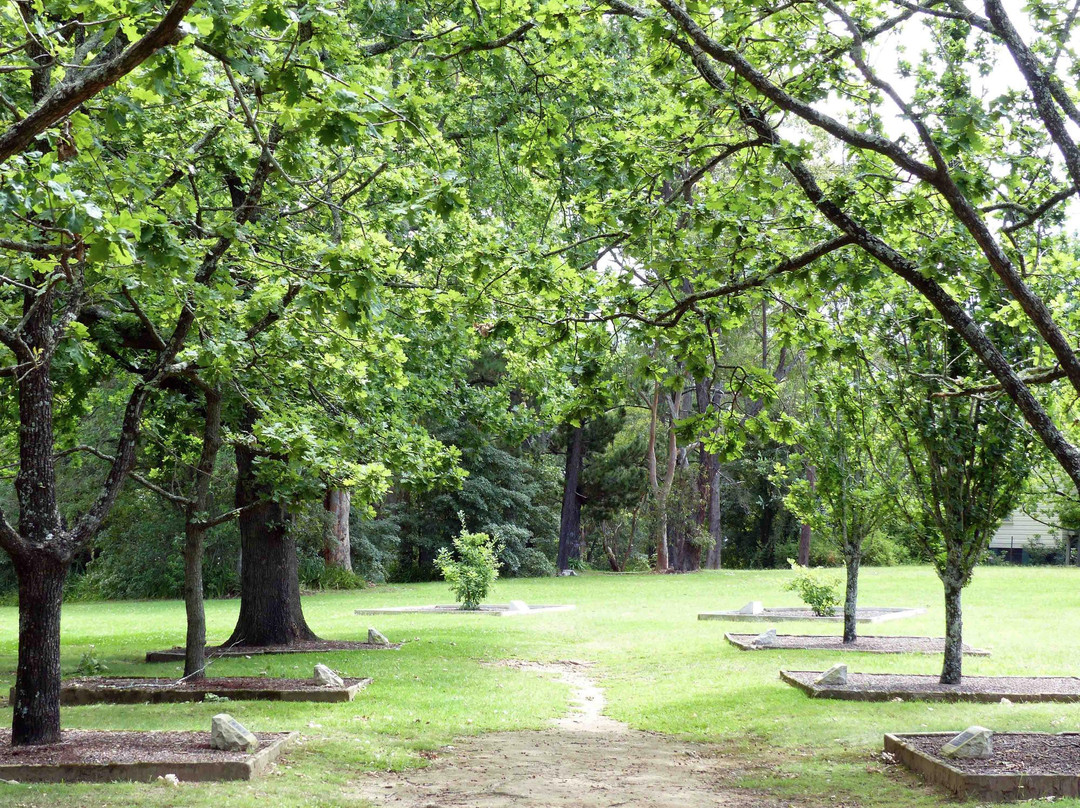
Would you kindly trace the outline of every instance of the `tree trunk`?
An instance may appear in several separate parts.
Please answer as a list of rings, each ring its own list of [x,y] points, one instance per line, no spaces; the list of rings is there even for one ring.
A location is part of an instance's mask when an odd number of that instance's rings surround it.
[[[184,578],[184,595],[187,624],[184,677],[187,681],[205,678],[206,660],[205,656],[206,634],[204,599],[203,566],[205,539],[208,527],[200,521],[206,519],[210,504],[212,480],[221,443],[222,396],[217,389],[204,384],[203,389],[206,405],[201,455],[195,471],[194,498],[185,515]]]
[[[962,633],[962,613],[961,600],[962,586],[946,582],[944,586],[946,630],[944,659],[940,682],[944,684],[960,684],[962,677],[963,644]]]
[[[291,533],[291,516],[285,507],[268,499],[270,492],[255,479],[253,465],[257,452],[239,443],[235,449],[237,470],[236,507],[245,509],[238,518],[241,540],[242,567],[241,578],[241,606],[236,626],[226,644],[241,646],[287,645],[297,642],[319,639],[307,625],[303,615],[300,600],[296,543]]]
[[[722,510],[719,482],[719,463],[715,455],[711,455],[711,479],[709,487],[709,497],[707,517],[709,536],[712,543],[708,552],[705,565],[707,569],[717,570],[722,568],[723,555]]]
[[[189,680],[197,680],[205,677],[206,657],[205,658],[206,634],[203,582],[203,557],[205,529],[189,520],[185,527],[185,543],[183,552],[184,564],[184,594],[186,617],[186,626],[184,679]]]
[[[800,530],[800,537],[798,551],[798,562],[800,566],[808,567],[810,563],[810,555],[812,531],[811,526],[806,523],[802,523]],[[812,466],[807,466],[806,471],[806,478],[809,484],[811,493],[815,492],[814,491],[816,480],[816,469]]]
[[[844,610],[844,620],[843,643],[854,643],[857,639],[857,627],[856,616],[858,592],[858,579],[861,561],[861,552],[850,552],[846,554],[846,586]]]
[[[60,628],[62,597],[69,564],[58,560],[49,553],[31,551],[30,557],[15,560],[19,597],[19,642],[12,724],[12,746],[57,743],[60,739]]]
[[[326,494],[324,506],[331,515],[331,522],[324,536],[323,556],[327,569],[336,568],[352,573],[350,527],[351,493],[345,489],[329,489]]]
[[[657,501],[658,515],[658,523],[656,543],[656,572],[667,572],[670,568],[668,552],[668,512],[666,496],[661,496]]]
[[[583,426],[579,425],[573,429],[567,444],[566,460],[557,563],[557,568],[560,572],[570,568],[570,561],[581,558],[581,516],[582,498],[579,492],[581,474],[583,470],[584,442]]]

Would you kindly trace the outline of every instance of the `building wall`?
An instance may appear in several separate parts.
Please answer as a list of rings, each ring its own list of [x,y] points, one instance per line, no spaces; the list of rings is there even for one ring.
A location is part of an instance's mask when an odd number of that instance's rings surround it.
[[[1031,546],[1058,547],[1061,540],[1060,532],[1056,529],[1020,510],[1016,510],[1005,520],[991,541],[990,548],[999,550],[1020,549]],[[1052,521],[1048,517],[1044,521]]]

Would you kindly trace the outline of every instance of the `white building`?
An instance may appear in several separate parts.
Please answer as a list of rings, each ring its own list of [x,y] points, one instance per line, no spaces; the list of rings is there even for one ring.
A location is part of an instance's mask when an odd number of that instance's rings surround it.
[[[1038,513],[1035,517],[1017,508],[1006,518],[990,542],[990,550],[1017,564],[1028,561],[1027,549],[1032,548],[1050,550],[1062,547],[1066,533],[1053,525],[1053,518]],[[1068,534],[1070,549],[1075,545],[1076,537]]]

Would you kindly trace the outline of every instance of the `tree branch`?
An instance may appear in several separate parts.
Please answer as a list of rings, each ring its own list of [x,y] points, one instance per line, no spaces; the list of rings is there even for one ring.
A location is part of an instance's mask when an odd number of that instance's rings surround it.
[[[0,165],[12,156],[23,151],[37,136],[75,110],[84,102],[132,71],[161,48],[175,42],[179,25],[194,3],[194,0],[176,0],[159,22],[146,35],[114,57],[81,73],[77,80],[62,82],[27,116],[0,134]]]

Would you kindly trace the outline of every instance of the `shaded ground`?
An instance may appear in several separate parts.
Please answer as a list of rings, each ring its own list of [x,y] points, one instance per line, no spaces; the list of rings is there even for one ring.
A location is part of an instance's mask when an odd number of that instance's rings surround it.
[[[493,733],[470,738],[442,750],[430,767],[398,773],[371,773],[361,785],[359,795],[378,804],[406,808],[558,808],[615,808],[778,808],[781,804],[754,792],[725,785],[727,774],[713,747],[678,741],[664,735],[637,731],[604,715],[604,692],[590,680],[584,663],[564,662],[547,665],[511,662],[513,666],[557,676],[574,688],[575,710],[546,731]]]
[[[287,645],[253,646],[208,646],[205,651],[208,658],[213,659],[225,657],[248,657],[265,655],[310,653],[340,651],[396,650],[401,648],[401,642],[388,645],[376,644],[360,641],[316,640],[314,641],[300,641]],[[148,663],[171,662],[183,662],[185,658],[184,647],[176,646],[170,649],[148,652],[144,660]]]
[[[754,643],[757,634],[726,633],[725,637],[732,645],[743,650],[809,650],[854,651],[866,653],[883,653],[892,654],[901,653],[944,654],[944,638],[904,636],[865,636],[845,645],[841,636],[795,635],[778,634],[772,644],[764,645]],[[988,656],[990,652],[963,644],[964,654],[971,656]]]
[[[251,753],[240,751],[223,751],[211,748],[209,732],[140,732],[81,730],[63,730],[60,743],[42,746],[11,747],[9,730],[0,730],[0,767],[17,764],[32,765],[52,765],[211,762],[243,761],[252,757]],[[276,741],[286,737],[289,733],[261,733],[257,734],[261,749]]]
[[[239,700],[267,700],[333,702],[349,701],[372,680],[368,678],[344,678],[341,685],[326,686],[312,678],[304,679],[264,677],[213,677],[197,680],[139,677],[82,677],[63,681],[61,692],[61,705],[169,703],[210,700],[223,697]]]

